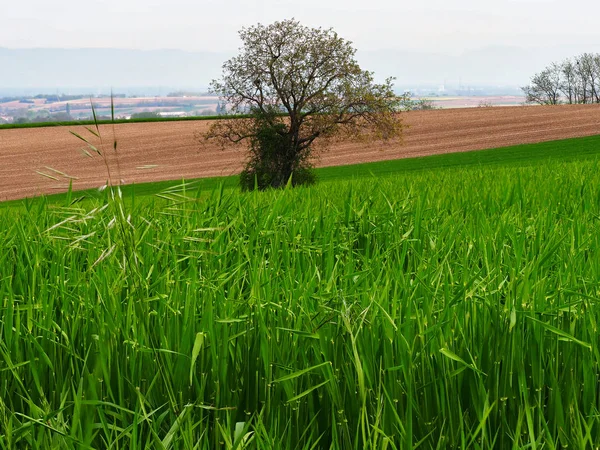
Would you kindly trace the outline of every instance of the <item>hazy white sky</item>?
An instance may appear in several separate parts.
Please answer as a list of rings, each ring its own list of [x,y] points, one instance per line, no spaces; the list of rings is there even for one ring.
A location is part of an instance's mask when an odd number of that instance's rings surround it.
[[[579,47],[585,52],[588,45],[600,43],[600,27],[597,22],[600,12],[600,0],[457,0],[362,0],[78,0],[32,0],[22,1],[0,0],[0,47],[52,47],[75,48],[98,47],[141,49],[166,48],[211,51],[232,51],[238,47],[237,31],[244,26],[294,17],[306,25],[331,27],[361,50],[402,49],[459,53],[466,50],[493,45],[516,45],[526,47],[550,47],[561,44]]]

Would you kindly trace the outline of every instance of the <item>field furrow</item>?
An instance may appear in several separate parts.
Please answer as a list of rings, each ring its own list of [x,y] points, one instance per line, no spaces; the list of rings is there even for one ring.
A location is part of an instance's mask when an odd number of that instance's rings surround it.
[[[332,166],[474,150],[600,134],[600,105],[565,105],[557,107],[506,107],[439,110],[404,113],[406,132],[402,143],[339,143],[319,155],[317,166]],[[108,162],[113,180],[123,179],[127,184],[173,179],[233,175],[242,168],[245,153],[238,148],[221,149],[211,144],[199,145],[193,134],[208,129],[210,121],[186,121],[182,122],[137,123],[100,126],[104,142],[100,147],[110,154],[114,137],[118,144],[118,161],[113,156]],[[92,136],[81,126],[0,130],[0,201],[65,191],[72,179],[74,189],[83,189],[103,185],[109,175],[103,159],[86,157],[81,150],[86,145],[69,132]]]

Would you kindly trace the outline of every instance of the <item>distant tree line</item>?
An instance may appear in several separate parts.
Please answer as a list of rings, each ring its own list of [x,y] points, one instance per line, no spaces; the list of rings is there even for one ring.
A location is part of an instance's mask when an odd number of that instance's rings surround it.
[[[437,109],[434,103],[431,99],[423,98],[417,99],[413,98],[413,94],[410,92],[406,92],[399,97],[399,103],[401,111],[422,110],[432,110]]]
[[[525,95],[527,103],[545,105],[570,104],[583,104],[600,103],[600,54],[585,53],[576,57],[566,59],[559,63],[553,63],[532,77],[530,84],[521,88]]]
[[[131,119],[156,119],[161,117],[161,116],[159,112],[152,111],[145,111],[147,112],[143,112],[135,113],[131,114]]]
[[[88,98],[88,96],[84,95],[76,95],[54,94],[38,94],[31,98],[38,99],[46,99],[47,102],[53,102],[70,101]]]
[[[13,120],[15,124],[37,123],[50,122],[70,122],[74,120],[72,116],[68,113],[64,112],[60,112],[52,114],[45,112],[28,117],[18,117]]]
[[[9,102],[20,101],[23,97],[18,96],[14,96],[12,97],[1,97],[0,99],[0,103],[5,103]]]

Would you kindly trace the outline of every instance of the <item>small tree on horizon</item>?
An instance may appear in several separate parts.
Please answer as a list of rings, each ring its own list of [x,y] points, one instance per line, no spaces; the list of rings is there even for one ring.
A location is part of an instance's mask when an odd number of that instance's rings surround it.
[[[316,141],[324,147],[334,139],[387,139],[400,138],[402,131],[401,120],[397,113],[399,101],[393,91],[391,78],[380,84],[374,82],[373,73],[361,69],[355,58],[356,51],[349,42],[340,37],[331,29],[309,28],[292,19],[278,22],[266,26],[261,24],[240,30],[240,35],[243,45],[239,55],[225,62],[221,79],[212,81],[211,89],[228,108],[227,114],[245,114],[246,118],[226,118],[215,121],[206,133],[199,135],[200,139],[215,139],[222,145],[249,143],[250,156],[241,177],[242,189],[281,187],[291,178],[294,185],[314,182],[312,159]]]
[[[600,104],[600,54],[595,53],[585,53],[573,58],[568,58],[559,63],[552,63],[543,70],[532,77],[529,84],[521,88],[525,95],[527,104],[556,105],[563,103],[570,104]]]

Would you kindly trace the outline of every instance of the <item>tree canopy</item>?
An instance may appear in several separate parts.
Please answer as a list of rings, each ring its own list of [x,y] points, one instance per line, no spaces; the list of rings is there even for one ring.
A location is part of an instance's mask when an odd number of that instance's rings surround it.
[[[402,127],[398,112],[399,100],[393,91],[391,78],[379,84],[374,81],[373,73],[361,69],[355,57],[356,52],[351,43],[338,36],[332,29],[309,28],[292,19],[265,26],[260,24],[240,30],[240,36],[243,44],[239,54],[224,63],[222,77],[212,82],[211,88],[228,106],[228,114],[248,114],[245,119],[226,118],[215,122],[204,138],[219,140],[223,145],[248,141],[252,150],[247,172],[256,175],[259,170],[278,171],[277,177],[268,176],[268,185],[276,187],[286,183],[288,178],[296,171],[310,168],[310,155],[316,141],[326,144],[334,138],[355,139],[365,138],[388,139],[401,137]],[[276,163],[256,161],[269,155],[276,157]],[[265,146],[269,147],[268,151],[259,150]]]

